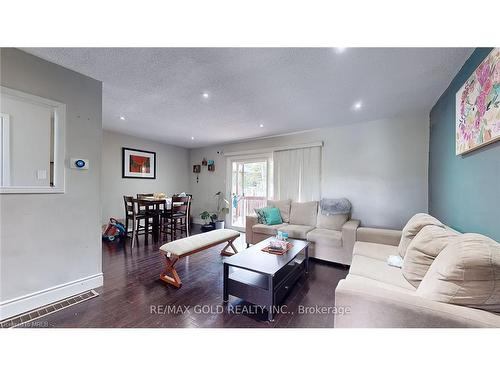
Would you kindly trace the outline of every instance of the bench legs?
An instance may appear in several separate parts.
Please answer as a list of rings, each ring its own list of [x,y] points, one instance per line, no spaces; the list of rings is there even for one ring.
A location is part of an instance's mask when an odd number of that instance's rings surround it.
[[[174,255],[170,253],[165,253],[166,262],[165,271],[160,274],[160,278],[161,280],[178,288],[181,287],[182,283],[180,277],[175,269],[175,265],[177,261],[181,258],[195,253],[212,247],[222,243],[223,242],[218,242],[220,243],[211,244],[205,247],[194,250],[189,253],[184,254],[180,256]],[[239,236],[228,240],[226,245],[221,252],[220,255],[231,256],[239,253],[233,243]],[[231,247],[232,251],[229,249]]]
[[[227,256],[231,256],[237,254],[238,252],[233,243],[233,241],[236,239],[230,239],[226,245],[223,249],[220,254],[223,255]],[[232,251],[228,251],[229,247],[233,248],[232,249]]]
[[[166,259],[166,267],[165,272],[161,273],[160,278],[161,280],[178,288],[181,287],[182,283],[180,278],[176,270],[175,269],[175,263],[180,259],[176,257],[172,258],[168,255],[165,255]]]

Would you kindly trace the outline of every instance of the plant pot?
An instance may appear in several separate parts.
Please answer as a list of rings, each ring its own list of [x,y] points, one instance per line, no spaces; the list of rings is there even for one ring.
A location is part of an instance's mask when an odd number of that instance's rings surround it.
[[[215,229],[215,227],[213,223],[209,223],[211,224],[203,224],[201,227],[201,231],[203,232],[207,232]]]
[[[225,227],[225,221],[223,220],[218,220],[216,221],[215,222],[215,229],[224,229]]]

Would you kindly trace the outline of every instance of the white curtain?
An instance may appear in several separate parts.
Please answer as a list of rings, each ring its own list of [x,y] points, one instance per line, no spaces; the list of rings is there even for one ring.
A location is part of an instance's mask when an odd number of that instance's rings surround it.
[[[321,179],[321,147],[317,146],[279,151],[275,151],[273,155],[274,173],[274,199],[290,199],[301,202],[319,200],[321,193],[320,187]]]

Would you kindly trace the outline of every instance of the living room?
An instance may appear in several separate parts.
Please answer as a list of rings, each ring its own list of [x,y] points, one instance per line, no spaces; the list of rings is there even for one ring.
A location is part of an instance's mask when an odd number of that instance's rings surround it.
[[[68,327],[103,335],[95,328],[153,328],[150,338],[161,340],[162,331],[188,346],[189,337],[210,343],[210,328],[220,328],[236,339],[248,327],[271,340],[286,340],[290,328],[320,328],[326,331],[299,331],[310,339],[325,332],[339,338],[366,332],[372,344],[384,336],[384,330],[343,330],[339,328],[399,328],[403,338],[407,328],[500,328],[500,193],[500,50],[493,40],[479,39],[466,43],[392,43],[375,42],[368,47],[344,40],[315,43],[313,36],[306,45],[282,44],[208,43],[205,48],[196,43],[132,43],[50,43],[51,39],[6,41],[0,49],[0,139],[1,268],[0,325],[14,342],[25,332],[43,340],[43,331],[62,336]],[[158,328],[195,328],[187,336]],[[451,335],[434,329],[436,339]],[[252,349],[252,342],[240,344]]]

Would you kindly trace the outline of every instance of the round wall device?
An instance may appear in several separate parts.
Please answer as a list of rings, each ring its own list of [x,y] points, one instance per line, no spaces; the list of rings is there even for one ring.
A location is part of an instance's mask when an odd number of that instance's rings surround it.
[[[81,168],[85,167],[85,161],[81,159],[79,159],[75,161],[75,165],[77,168]]]

